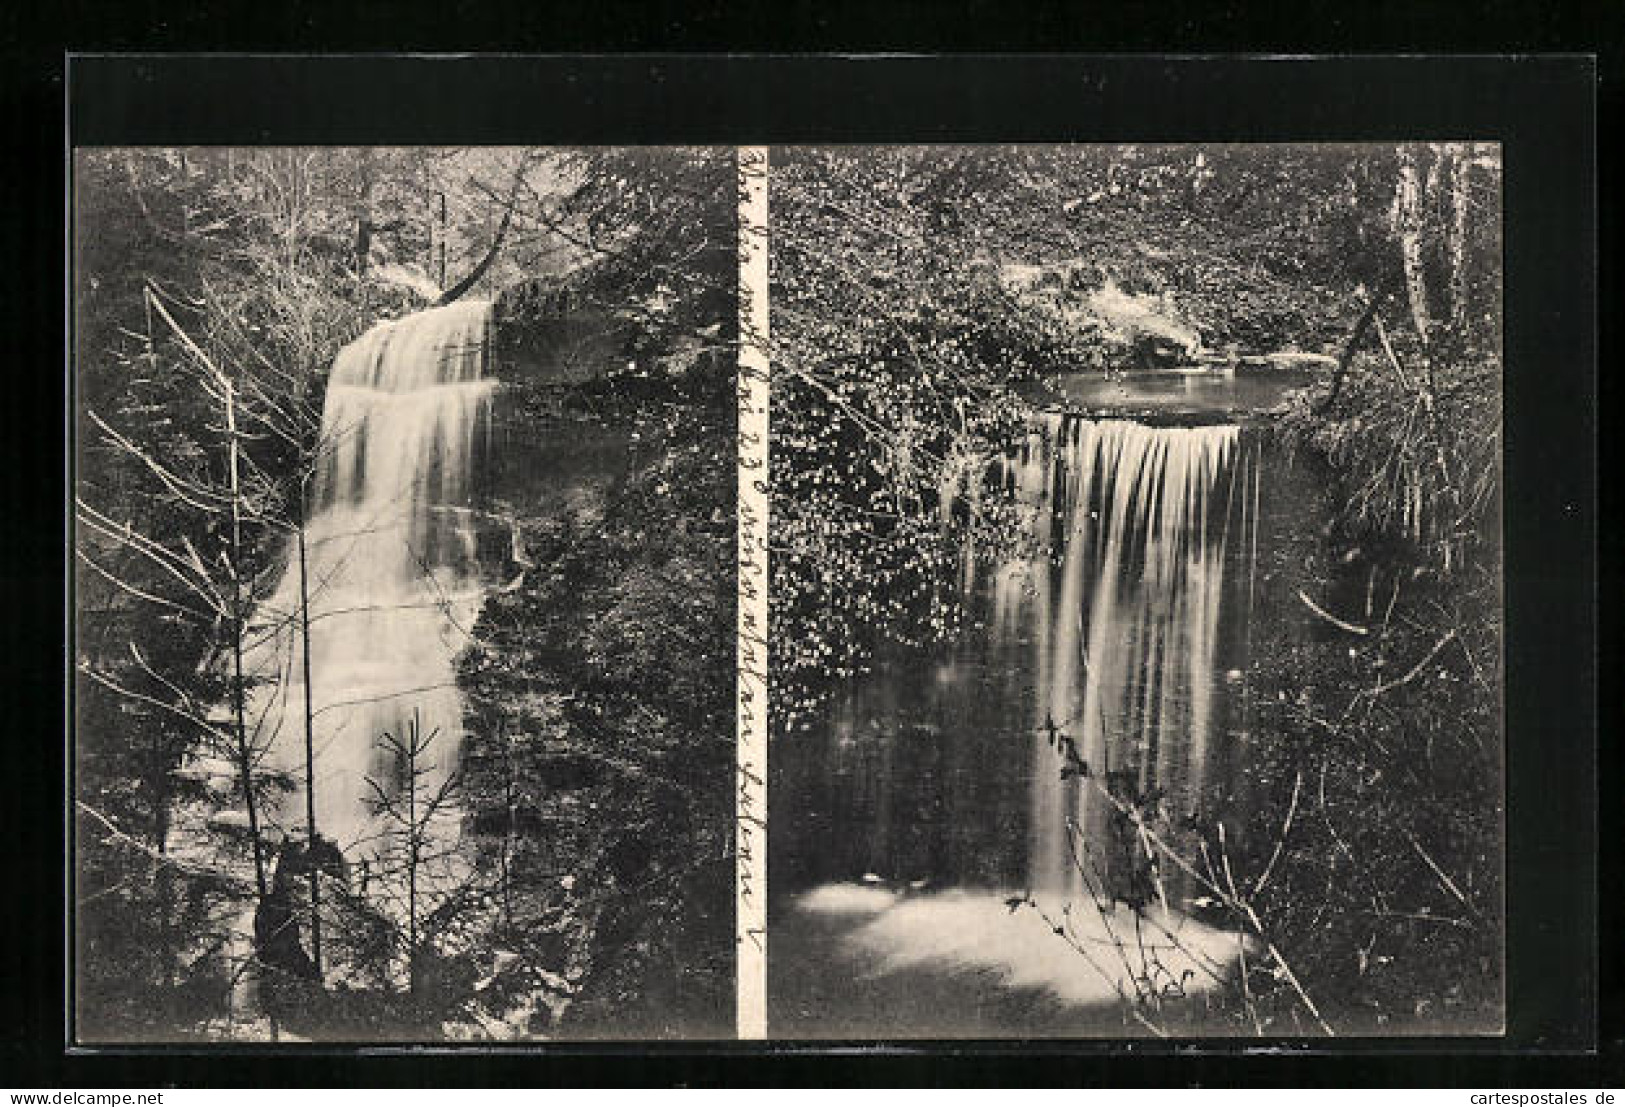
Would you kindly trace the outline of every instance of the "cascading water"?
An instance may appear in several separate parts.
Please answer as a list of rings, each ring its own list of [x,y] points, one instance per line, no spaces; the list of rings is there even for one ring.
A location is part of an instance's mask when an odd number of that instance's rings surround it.
[[[780,847],[778,872],[803,886],[799,917],[861,965],[860,978],[908,980],[920,968],[994,975],[1008,985],[1043,988],[1066,1004],[1089,1006],[1170,982],[1187,993],[1218,985],[1244,939],[1200,924],[1189,913],[1200,892],[1171,865],[1151,868],[1132,822],[1115,816],[1127,807],[1160,811],[1169,827],[1219,817],[1236,798],[1242,747],[1248,557],[1256,523],[1257,468],[1236,425],[1168,427],[1049,414],[1034,418],[1026,443],[996,464],[990,477],[1021,507],[1026,540],[990,571],[972,572],[978,553],[967,550],[964,603],[983,628],[946,659],[890,668],[853,687],[832,713],[827,747],[792,752],[795,775],[779,787],[804,809],[778,824],[800,844]],[[942,493],[973,513],[978,490],[968,482],[946,485]],[[1013,909],[1029,898],[1038,910]],[[898,1003],[913,985],[899,983]]]
[[[1034,539],[1054,553],[1000,573],[993,632],[1008,639],[1013,625],[1032,627],[1035,721],[1027,882],[1034,895],[1066,903],[1090,895],[1122,893],[1125,875],[1111,872],[1108,824],[1115,808],[1101,790],[1112,786],[1137,798],[1160,792],[1165,806],[1185,814],[1197,811],[1209,782],[1210,754],[1226,703],[1219,663],[1219,618],[1224,603],[1237,427],[1154,428],[1127,421],[1064,420],[1054,416],[1039,428],[1006,477],[1019,497],[1039,489],[1041,502],[1033,504]],[[1090,770],[1062,775],[1064,765]]]
[[[302,836],[305,818],[305,672],[310,674],[317,832],[352,857],[380,848],[375,799],[401,789],[405,771],[383,736],[401,743],[434,736],[419,766],[417,789],[432,796],[453,770],[464,725],[453,665],[469,634],[483,598],[474,515],[470,511],[473,469],[488,434],[495,381],[486,375],[490,304],[469,300],[377,325],[338,354],[329,377],[316,465],[310,482],[303,579],[295,540],[279,585],[256,614],[251,630],[260,637],[249,661],[260,682],[250,714],[264,738],[268,764],[296,786],[268,815],[275,826]],[[308,596],[309,654],[307,667],[301,615],[304,595]]]

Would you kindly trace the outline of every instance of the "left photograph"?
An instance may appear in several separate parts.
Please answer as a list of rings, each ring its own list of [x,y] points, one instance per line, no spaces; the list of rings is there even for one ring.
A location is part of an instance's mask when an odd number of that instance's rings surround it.
[[[736,210],[732,148],[140,148],[78,148],[71,178],[73,729],[71,740],[73,1027],[78,1043],[511,1041],[732,1037],[734,1025],[733,870]]]

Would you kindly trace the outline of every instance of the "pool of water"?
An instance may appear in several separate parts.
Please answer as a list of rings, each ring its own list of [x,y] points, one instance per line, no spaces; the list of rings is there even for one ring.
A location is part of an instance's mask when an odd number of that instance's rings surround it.
[[[1266,370],[1213,371],[1199,368],[1188,371],[1128,373],[1115,376],[1094,373],[1070,375],[1049,380],[1050,389],[1072,404],[1092,411],[1156,417],[1158,421],[1176,418],[1181,422],[1207,422],[1227,420],[1274,409],[1283,403],[1290,391],[1312,384],[1317,376],[1313,370],[1294,367],[1273,367]]]
[[[1263,434],[1226,413],[1285,395],[1284,383],[1205,375],[1179,379],[1065,380],[1079,406],[1113,397],[1169,412],[1201,405],[1206,418],[1169,420],[1048,414],[1035,416],[1029,441],[1006,458],[998,479],[1022,510],[1031,541],[1006,560],[972,558],[963,579],[972,632],[942,652],[884,657],[873,673],[838,690],[810,731],[777,736],[772,759],[770,1019],[775,1036],[963,1037],[1137,1033],[1118,996],[1172,968],[1182,1017],[1193,1017],[1223,992],[1243,947],[1215,916],[1209,892],[1171,865],[1156,866],[1117,814],[1121,802],[1145,811],[1170,838],[1223,821],[1231,849],[1247,850],[1246,815],[1254,805],[1247,673],[1256,567],[1270,556],[1272,534],[1302,496],[1285,458],[1271,457]],[[1180,942],[1163,951],[1143,921],[1158,913]]]

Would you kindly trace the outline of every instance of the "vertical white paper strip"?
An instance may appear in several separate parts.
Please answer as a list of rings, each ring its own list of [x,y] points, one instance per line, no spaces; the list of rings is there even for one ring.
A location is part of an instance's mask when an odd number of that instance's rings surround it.
[[[767,1036],[767,882],[768,532],[769,375],[768,152],[764,146],[738,149],[739,240],[738,491],[737,818],[736,867],[737,1031],[739,1039],[761,1039]]]

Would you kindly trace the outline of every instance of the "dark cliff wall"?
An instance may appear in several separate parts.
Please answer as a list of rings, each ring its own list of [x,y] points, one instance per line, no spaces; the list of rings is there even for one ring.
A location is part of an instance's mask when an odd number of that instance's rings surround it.
[[[489,597],[461,666],[469,733],[463,760],[482,865],[495,877],[506,939],[549,998],[531,1031],[577,1037],[724,1036],[731,1032],[733,987],[731,818],[733,574],[732,364],[724,350],[701,354],[649,344],[639,327],[556,299],[559,311],[499,312],[495,348],[502,379],[487,482],[489,507],[511,540],[506,581]]]

